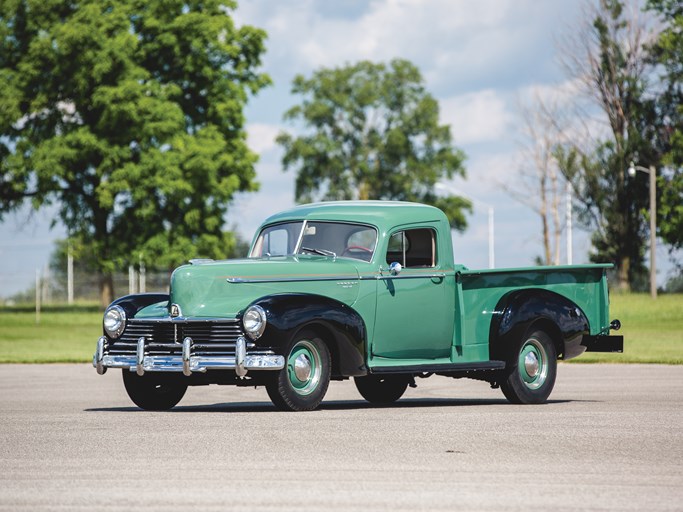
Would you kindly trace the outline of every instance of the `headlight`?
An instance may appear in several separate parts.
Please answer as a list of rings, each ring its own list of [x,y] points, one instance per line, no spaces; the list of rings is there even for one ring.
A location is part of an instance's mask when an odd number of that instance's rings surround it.
[[[242,320],[245,331],[252,340],[258,339],[264,332],[266,325],[266,314],[263,308],[257,305],[252,305],[245,312]]]
[[[104,315],[103,324],[104,329],[107,335],[112,338],[118,338],[124,331],[126,323],[126,314],[123,308],[119,306],[113,306],[106,311]]]

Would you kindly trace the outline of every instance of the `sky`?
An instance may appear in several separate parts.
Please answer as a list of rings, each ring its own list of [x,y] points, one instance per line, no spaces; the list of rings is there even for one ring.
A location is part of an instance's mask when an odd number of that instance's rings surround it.
[[[474,211],[468,220],[470,228],[463,234],[455,234],[455,252],[457,261],[473,268],[488,267],[488,207],[494,207],[494,251],[496,266],[519,266],[532,264],[536,256],[541,254],[540,223],[532,211],[509,197],[502,189],[502,184],[511,182],[517,172],[520,134],[516,128],[517,102],[536,87],[549,88],[561,87],[565,80],[555,59],[554,37],[560,24],[579,15],[579,2],[543,1],[443,1],[380,0],[376,1],[324,2],[305,1],[278,3],[263,1],[244,2],[237,12],[237,22],[263,27],[269,35],[264,67],[274,80],[275,86],[261,92],[247,110],[250,146],[261,154],[258,170],[262,186],[259,194],[240,197],[236,203],[242,225],[254,229],[263,215],[294,205],[293,171],[282,172],[282,149],[273,142],[281,130],[294,131],[301,128],[284,122],[281,114],[300,99],[290,94],[292,79],[297,73],[307,76],[320,67],[334,67],[363,60],[387,62],[396,57],[409,59],[421,70],[428,91],[439,101],[441,122],[450,125],[456,145],[466,153],[467,178],[445,183],[444,191],[454,191],[474,200]],[[574,262],[584,261],[588,247],[581,247],[581,237],[575,236]]]
[[[295,74],[309,76],[319,67],[336,67],[362,60],[387,62],[394,58],[407,58],[421,70],[427,90],[439,101],[441,122],[450,125],[456,146],[465,151],[467,178],[444,183],[443,190],[454,191],[473,200],[474,208],[466,233],[454,235],[455,260],[471,268],[486,268],[489,264],[489,208],[493,209],[495,267],[530,266],[543,251],[539,216],[502,189],[517,182],[524,163],[519,105],[534,94],[553,95],[555,91],[566,91],[570,83],[557,57],[559,40],[581,19],[583,2],[562,0],[358,0],[333,1],[293,0],[243,0],[233,14],[236,24],[262,27],[268,35],[262,69],[272,77],[274,84],[251,98],[245,112],[250,147],[261,156],[256,167],[260,192],[237,195],[225,221],[249,241],[263,218],[294,205],[294,171],[282,172],[282,149],[274,143],[278,132],[301,129],[283,121],[283,113],[300,100],[289,92]],[[46,266],[55,239],[66,237],[53,208],[32,214],[27,210],[8,216],[0,226],[0,298],[28,288],[35,280],[36,270]],[[574,220],[572,251],[574,264],[588,262],[590,233],[579,229]],[[669,271],[666,248],[658,246],[658,282],[663,285]],[[567,262],[565,234],[561,251],[562,264]]]

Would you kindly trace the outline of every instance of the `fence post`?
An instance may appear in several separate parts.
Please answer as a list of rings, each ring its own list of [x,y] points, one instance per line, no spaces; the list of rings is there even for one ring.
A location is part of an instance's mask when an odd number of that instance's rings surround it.
[[[142,252],[140,255],[140,260],[139,267],[140,265],[139,276],[139,293],[146,293],[146,268],[143,260],[142,259]]]

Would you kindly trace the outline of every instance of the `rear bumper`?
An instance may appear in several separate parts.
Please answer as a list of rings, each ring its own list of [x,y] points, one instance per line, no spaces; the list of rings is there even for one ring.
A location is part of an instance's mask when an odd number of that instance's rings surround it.
[[[193,341],[190,337],[183,339],[182,350],[182,355],[146,355],[145,350],[145,338],[138,339],[136,355],[113,355],[107,353],[107,338],[101,337],[98,341],[96,351],[93,358],[93,365],[101,376],[110,368],[117,368],[128,369],[142,375],[147,372],[181,372],[187,376],[191,375],[196,372],[203,373],[209,370],[234,370],[237,376],[243,377],[251,370],[280,370],[285,366],[284,356],[271,354],[248,354],[246,350],[246,339],[242,337],[238,338],[234,356],[192,356],[192,347]]]
[[[604,352],[623,353],[623,336],[619,335],[584,335],[581,344],[586,347],[586,352]]]

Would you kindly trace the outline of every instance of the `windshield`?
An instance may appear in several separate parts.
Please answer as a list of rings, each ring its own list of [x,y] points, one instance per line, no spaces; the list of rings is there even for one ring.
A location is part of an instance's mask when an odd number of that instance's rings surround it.
[[[272,256],[285,256],[299,254],[315,254],[334,257],[345,257],[367,261],[371,260],[377,242],[377,232],[375,228],[365,225],[346,223],[311,221],[304,222],[300,221],[277,224],[265,227],[259,235],[250,254],[252,258]]]

